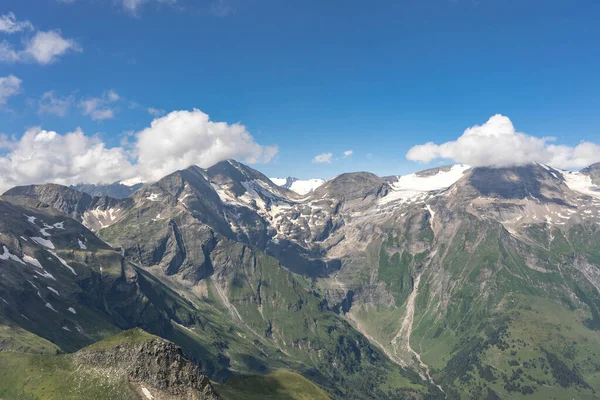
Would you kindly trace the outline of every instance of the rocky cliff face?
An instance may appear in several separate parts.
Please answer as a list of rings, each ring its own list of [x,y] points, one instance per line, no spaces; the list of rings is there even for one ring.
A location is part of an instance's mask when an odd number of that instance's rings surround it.
[[[219,399],[208,378],[202,374],[197,366],[184,357],[181,348],[170,342],[159,338],[152,338],[138,343],[125,341],[114,346],[92,346],[74,354],[73,359],[76,364],[103,369],[109,369],[121,371],[126,374],[132,385],[143,387],[145,392],[149,393],[156,399],[172,396],[177,399],[198,400],[215,400]]]

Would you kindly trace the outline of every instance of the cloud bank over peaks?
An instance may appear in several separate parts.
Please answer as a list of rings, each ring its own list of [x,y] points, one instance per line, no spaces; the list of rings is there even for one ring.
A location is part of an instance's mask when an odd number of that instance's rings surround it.
[[[148,181],[154,181],[177,170],[196,165],[207,167],[225,159],[234,158],[251,164],[268,162],[277,154],[277,147],[259,145],[243,125],[211,121],[208,115],[199,110],[175,111],[153,121],[149,127],[132,135],[134,141],[131,145],[132,152],[124,146],[108,148],[99,135],[88,136],[79,128],[72,132],[62,134],[37,127],[27,130],[20,139],[0,139],[0,193],[16,185],[38,184],[52,182],[67,185],[81,183],[108,183],[133,178]]]
[[[163,117],[155,119],[149,127],[136,134],[137,142],[135,146],[138,157],[138,164],[145,179],[156,180],[169,173],[193,165],[198,165],[202,167],[208,167],[222,160],[233,158],[243,160],[251,164],[258,163],[267,163],[277,154],[278,150],[276,146],[265,146],[259,145],[243,125],[236,123],[232,124],[211,121],[208,115],[197,109],[190,111],[174,111]]]
[[[559,168],[581,168],[600,161],[600,145],[583,141],[575,147],[553,144],[554,139],[546,137],[542,138],[535,137],[521,132],[517,132],[511,120],[505,116],[497,114],[482,125],[476,125],[465,130],[462,135],[455,140],[439,144],[430,142],[412,147],[405,156],[408,160],[426,163],[439,159],[444,159],[473,166],[487,166],[502,167],[526,164],[532,162],[539,162]]]
[[[88,137],[79,129],[63,135],[37,127],[27,130],[20,139],[3,145],[11,151],[0,158],[0,190],[4,191],[16,185],[53,182],[67,185],[79,182],[90,182],[103,183],[114,182],[123,176],[133,174],[132,166],[121,148],[106,148],[105,144],[96,136]]]

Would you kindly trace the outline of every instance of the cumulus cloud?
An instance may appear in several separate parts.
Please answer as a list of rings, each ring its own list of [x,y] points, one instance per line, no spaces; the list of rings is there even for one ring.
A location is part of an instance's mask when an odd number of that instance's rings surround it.
[[[324,153],[317,155],[313,158],[312,162],[315,163],[330,163],[331,165],[333,158],[333,154],[331,153]]]
[[[5,77],[0,77],[0,107],[4,106],[7,102],[8,98],[17,94],[21,91],[21,86],[22,80],[13,75],[10,75]]]
[[[248,163],[265,163],[271,160],[277,153],[277,147],[271,146],[262,146],[258,144],[244,126],[238,123],[232,124],[211,121],[208,115],[199,110],[195,109],[191,111],[174,111],[163,117],[155,119],[149,128],[144,129],[136,134],[136,152],[138,157],[137,164],[141,174],[148,180],[155,180],[176,170],[193,165],[204,167],[210,166],[221,160],[235,158]]]
[[[70,52],[78,52],[82,51],[78,43],[71,39],[64,38],[59,30],[53,30],[51,31],[42,31],[38,32],[32,37],[24,41],[24,48],[18,51],[14,49],[12,45],[5,41],[0,44],[0,61],[11,63],[19,62],[28,63],[37,63],[43,65],[51,64],[57,61],[58,58]]]
[[[348,151],[344,151],[344,157],[349,157],[353,155],[353,150],[346,150]]]
[[[14,13],[10,12],[8,14],[0,16],[0,32],[6,33],[10,34],[27,30],[33,30],[34,28],[32,23],[28,20],[22,21],[17,21]]]
[[[72,105],[74,101],[74,96],[72,95],[65,97],[61,97],[56,95],[54,91],[49,91],[44,93],[38,102],[38,109],[37,111],[38,115],[53,115],[63,117],[67,115],[69,110]]]
[[[16,185],[53,182],[67,185],[79,183],[110,183],[131,178],[154,181],[177,170],[193,165],[207,167],[225,159],[234,158],[250,164],[268,162],[277,154],[277,147],[259,145],[243,125],[211,121],[208,115],[199,110],[186,111],[175,111],[163,117],[155,119],[148,128],[137,132],[124,133],[123,141],[119,147],[108,147],[97,135],[87,136],[80,129],[64,134],[37,128],[30,129],[19,139],[0,134],[0,149],[7,153],[0,156],[0,193]]]
[[[15,185],[52,182],[68,185],[83,182],[106,183],[113,182],[125,176],[131,176],[135,172],[122,148],[107,148],[103,142],[97,137],[88,137],[79,129],[63,135],[38,128],[31,128],[20,139],[3,145],[11,150],[7,155],[0,157],[0,190],[4,191]]]
[[[507,117],[499,114],[490,118],[486,123],[467,128],[457,140],[439,144],[430,142],[412,147],[405,156],[409,160],[427,163],[437,159],[446,159],[474,166],[492,166],[501,167],[526,164],[534,161],[551,165],[558,168],[582,168],[600,160],[600,146],[590,142],[582,142],[574,147],[552,144],[553,138],[540,138],[516,131],[511,120]]]
[[[84,115],[89,116],[95,121],[101,121],[114,118],[116,113],[116,104],[121,98],[114,90],[110,90],[105,92],[99,97],[90,98],[83,100],[79,103],[79,107],[81,108]]]

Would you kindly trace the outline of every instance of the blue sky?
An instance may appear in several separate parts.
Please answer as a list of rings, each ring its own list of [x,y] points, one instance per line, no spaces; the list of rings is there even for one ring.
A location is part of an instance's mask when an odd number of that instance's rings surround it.
[[[270,162],[254,165],[269,176],[330,177],[345,171],[366,170],[382,175],[402,174],[442,163],[472,160],[451,150],[437,150],[437,156],[418,156],[425,164],[405,159],[408,151],[416,145],[454,141],[470,126],[485,124],[495,113],[508,116],[517,130],[537,138],[554,137],[553,143],[575,148],[580,142],[600,143],[600,91],[599,2],[590,0],[568,1],[433,0],[363,1],[187,0],[4,0],[0,5],[0,15],[14,14],[14,22],[31,24],[14,33],[0,32],[0,78],[13,76],[21,80],[17,91],[6,98],[0,109],[0,130],[5,136],[5,174],[19,169],[14,152],[23,133],[34,126],[63,135],[80,127],[84,135],[107,148],[120,147],[128,158],[141,156],[135,150],[136,133],[148,128],[155,117],[173,111],[199,109],[214,121],[243,124],[257,149],[249,158]],[[40,53],[27,53],[28,45],[38,32],[54,32],[73,46],[49,61]],[[19,172],[13,183],[34,180],[101,179],[78,170],[67,177]],[[598,147],[587,147],[586,156],[559,166],[575,167],[594,158]],[[62,100],[61,110],[40,111],[40,104],[48,104],[50,98]],[[314,156],[331,153],[331,163],[314,163]],[[1,54],[7,47],[15,52],[11,61]],[[277,153],[261,150],[265,146],[277,146]],[[148,135],[147,141],[164,134],[165,130]],[[193,157],[210,157],[199,150]],[[84,101],[96,100],[87,110]],[[549,142],[538,144],[546,150]],[[154,117],[147,109],[157,109]],[[342,152],[353,150],[348,158]],[[193,145],[203,147],[199,139]]]

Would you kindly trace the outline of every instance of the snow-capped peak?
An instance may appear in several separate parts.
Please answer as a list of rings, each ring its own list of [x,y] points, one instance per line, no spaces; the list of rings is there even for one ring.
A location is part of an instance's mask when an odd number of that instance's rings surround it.
[[[320,186],[325,182],[323,179],[318,179],[300,180],[296,178],[292,177],[286,178],[269,178],[272,182],[279,186],[284,187],[301,195],[305,195],[310,193]]]
[[[120,181],[119,183],[125,186],[131,187],[138,184],[142,183],[146,183],[146,181],[141,178],[142,177],[136,177]]]

